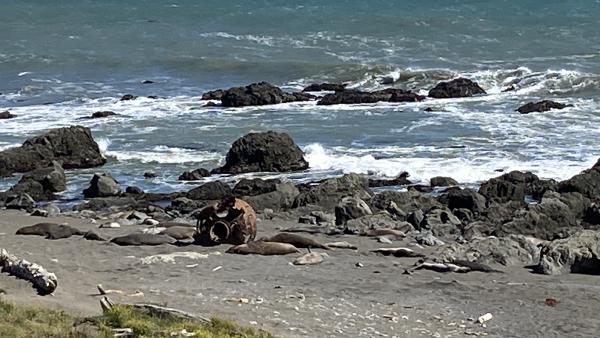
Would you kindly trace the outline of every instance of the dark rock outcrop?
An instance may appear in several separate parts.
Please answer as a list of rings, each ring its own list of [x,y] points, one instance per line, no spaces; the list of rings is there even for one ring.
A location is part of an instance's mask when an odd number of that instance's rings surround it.
[[[5,207],[8,209],[25,210],[31,213],[35,209],[37,205],[35,201],[29,194],[25,193],[21,193],[13,194],[9,193],[6,197],[5,202]]]
[[[49,167],[54,160],[60,163],[64,169],[85,168],[89,168],[99,166],[105,164],[106,160],[100,152],[98,145],[93,139],[90,129],[82,126],[73,126],[71,127],[53,129],[39,136],[27,139],[21,147],[13,148],[0,152],[0,176],[7,176],[19,172],[27,172],[39,168]]]
[[[434,88],[430,90],[428,96],[434,98],[452,98],[469,97],[475,95],[482,94],[486,94],[485,90],[480,87],[477,83],[471,80],[464,78],[459,78],[446,82],[441,82],[437,84]]]
[[[371,209],[367,203],[360,198],[352,197],[348,196],[341,199],[341,200],[335,208],[336,225],[344,225],[350,220],[359,218],[364,216],[373,214]]]
[[[202,185],[191,190],[187,193],[187,197],[193,200],[220,200],[225,197],[232,195],[232,191],[230,187],[226,184],[222,182],[218,181],[208,182]]]
[[[371,193],[368,187],[368,177],[356,174],[347,174],[341,177],[323,180],[314,186],[310,186],[299,194],[294,202],[295,207],[311,205],[317,205],[327,209],[333,209],[341,198],[347,196],[352,196],[368,200],[371,198]]]
[[[560,193],[577,192],[589,198],[597,198],[600,194],[600,160],[595,166],[576,175],[569,179],[559,183],[557,189]]]
[[[542,249],[539,262],[536,268],[536,272],[552,275],[557,275],[569,273],[580,273],[585,274],[600,275],[600,231],[588,230],[582,230],[565,239],[556,240],[546,244]]]
[[[235,141],[226,156],[226,162],[223,167],[213,170],[213,173],[223,173],[234,174],[252,172],[286,172],[303,170],[308,168],[308,163],[304,158],[304,154],[288,134],[270,131],[259,133],[251,133],[244,136]]]
[[[233,194],[237,196],[255,196],[272,192],[277,190],[277,185],[281,183],[281,180],[277,179],[272,179],[264,180],[259,178],[249,179],[243,178],[234,186],[233,190]]]
[[[372,103],[381,102],[415,102],[424,100],[425,97],[412,92],[400,89],[395,89],[392,88],[373,92],[366,92],[355,90],[346,90],[337,92],[323,96],[317,103],[319,105],[354,104]]]
[[[303,89],[303,92],[309,92],[328,91],[344,91],[345,89],[345,85],[343,84],[327,83],[315,83],[308,86]]]
[[[530,172],[513,171],[498,177],[493,178],[483,183],[478,191],[489,200],[502,203],[510,201],[516,201],[523,202],[526,195],[530,195],[535,198],[540,198],[546,191],[555,189],[556,182],[541,180],[536,176]]]
[[[449,210],[462,209],[466,209],[470,211],[475,214],[479,214],[486,209],[486,198],[477,192],[471,189],[449,189],[447,193],[439,198],[440,201],[448,205]]]
[[[457,181],[452,178],[448,177],[437,176],[430,179],[430,185],[433,187],[443,187],[458,186],[459,184]]]
[[[94,112],[91,116],[91,118],[102,118],[112,116],[118,115],[117,114],[111,111],[96,111],[98,112]]]
[[[202,100],[221,100],[224,94],[225,94],[225,90],[221,89],[217,89],[217,90],[210,91],[203,94],[202,96]]]
[[[261,194],[249,196],[244,196],[243,200],[250,204],[254,209],[258,211],[266,209],[279,210],[285,210],[291,208],[296,198],[300,193],[297,187],[293,184],[289,182],[283,182],[279,183],[276,183],[273,191],[267,192]]]
[[[115,196],[119,195],[120,191],[119,184],[110,174],[104,173],[95,173],[90,182],[90,186],[82,191],[85,198],[108,197]]]
[[[400,174],[400,175],[393,179],[369,179],[369,187],[376,187],[395,186],[399,186],[412,184],[413,183],[406,178],[410,175],[406,172],[404,172]]]
[[[35,201],[46,200],[50,200],[55,198],[54,193],[60,192],[66,190],[66,179],[64,171],[58,162],[54,161],[50,167],[44,168],[36,169],[23,175],[18,183],[10,189],[11,192],[18,193],[28,193]]]
[[[12,114],[8,111],[2,111],[4,112],[0,112],[0,119],[8,119],[15,118],[16,116]]]
[[[123,101],[134,100],[138,98],[139,97],[131,94],[127,94],[123,95],[120,99],[120,101]]]
[[[534,112],[543,112],[548,111],[554,109],[563,109],[567,107],[572,107],[572,105],[564,104],[558,102],[547,100],[536,102],[530,102],[518,108],[517,111],[522,114],[528,114]]]
[[[284,92],[283,90],[266,82],[262,82],[258,83],[254,83],[244,87],[236,87],[226,90],[222,93],[221,100],[223,107],[234,107],[251,106],[277,104],[298,101],[303,101],[308,100],[313,96],[301,93],[295,93],[293,94]]]
[[[207,169],[201,168],[190,171],[187,171],[182,173],[178,178],[178,180],[188,181],[192,181],[201,180],[202,178],[210,176],[210,172]]]

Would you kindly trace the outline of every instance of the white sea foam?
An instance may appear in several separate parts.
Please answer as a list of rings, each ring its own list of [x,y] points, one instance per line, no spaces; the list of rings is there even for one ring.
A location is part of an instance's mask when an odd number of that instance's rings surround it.
[[[142,150],[138,151],[130,150],[108,150],[104,153],[108,156],[114,157],[120,161],[138,161],[144,163],[169,163],[173,164],[182,163],[197,163],[210,161],[215,162],[221,161],[224,157],[223,155],[215,152],[203,151],[199,150],[165,146],[164,144],[160,146],[157,146],[150,150]]]

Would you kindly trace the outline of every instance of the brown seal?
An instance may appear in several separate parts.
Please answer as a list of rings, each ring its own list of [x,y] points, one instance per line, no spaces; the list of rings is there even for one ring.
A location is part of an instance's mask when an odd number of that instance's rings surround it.
[[[23,227],[16,231],[16,235],[33,235],[44,236],[48,239],[57,239],[68,238],[74,235],[80,236],[85,234],[83,232],[77,229],[64,224],[48,223],[39,223],[34,225]]]
[[[184,240],[192,240],[194,239],[194,235],[196,231],[194,227],[184,226],[172,226],[164,230],[159,233],[161,235],[166,235],[181,241]]]
[[[290,244],[284,243],[272,242],[254,241],[248,243],[235,246],[232,247],[227,250],[226,253],[239,254],[245,255],[249,254],[268,255],[283,255],[301,252],[294,246]]]
[[[152,246],[164,244],[175,244],[176,240],[170,236],[164,235],[159,235],[143,233],[133,233],[128,235],[117,237],[110,240],[110,242],[121,246],[140,246],[145,245]]]
[[[317,248],[327,250],[332,250],[327,246],[322,244],[311,238],[299,235],[292,233],[280,233],[270,237],[262,238],[261,241],[269,242],[273,242],[286,243],[291,244],[298,248]]]

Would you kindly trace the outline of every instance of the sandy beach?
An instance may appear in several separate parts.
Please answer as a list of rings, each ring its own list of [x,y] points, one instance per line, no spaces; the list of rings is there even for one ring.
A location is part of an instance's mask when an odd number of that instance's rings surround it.
[[[358,250],[332,249],[322,264],[311,266],[293,266],[290,261],[301,254],[285,256],[244,256],[224,253],[228,245],[207,248],[198,246],[121,247],[103,242],[88,241],[76,236],[59,240],[48,240],[38,236],[18,236],[13,233],[20,227],[41,222],[67,223],[80,229],[93,229],[99,226],[88,221],[69,217],[46,218],[32,217],[22,212],[2,210],[0,214],[0,246],[21,257],[40,264],[57,275],[59,282],[56,292],[49,296],[38,296],[29,283],[0,273],[0,285],[6,292],[5,298],[21,303],[63,309],[77,316],[100,315],[97,284],[102,284],[105,289],[122,290],[124,294],[110,294],[113,300],[126,303],[147,302],[166,305],[203,315],[218,315],[249,325],[268,330],[283,337],[457,337],[470,335],[497,337],[588,337],[596,335],[600,321],[594,314],[600,311],[597,276],[571,274],[560,276],[535,275],[525,268],[512,268],[502,273],[438,273],[424,270],[408,275],[402,273],[416,262],[415,258],[384,257],[368,252],[374,248],[404,246],[409,244],[401,241],[390,244],[378,243],[371,238],[347,235],[337,236],[316,235],[320,242],[347,241],[357,246]],[[141,264],[141,259],[149,256],[184,251],[191,251],[206,254],[206,259],[176,258],[174,263]],[[259,222],[259,236],[273,234],[280,228],[294,226],[297,222],[276,219]],[[97,229],[103,235],[109,237],[131,232],[144,226],[131,226],[115,229]],[[494,317],[483,326],[473,321],[489,311]],[[546,298],[557,299],[555,307],[546,305]],[[144,296],[134,295],[139,290]]]

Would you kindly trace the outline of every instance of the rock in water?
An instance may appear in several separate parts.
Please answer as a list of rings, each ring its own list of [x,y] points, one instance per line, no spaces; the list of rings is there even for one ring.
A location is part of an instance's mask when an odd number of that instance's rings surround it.
[[[345,85],[343,84],[327,83],[315,83],[308,86],[303,89],[303,92],[309,92],[328,91],[341,91],[345,90]]]
[[[430,90],[428,96],[434,98],[449,98],[470,97],[474,95],[481,94],[486,94],[485,90],[480,87],[477,83],[465,78],[460,78],[445,82],[441,82],[434,87],[434,88]]]
[[[91,118],[101,118],[113,116],[117,115],[117,114],[111,111],[96,111],[98,112],[94,112],[91,116]]]
[[[372,103],[381,102],[416,102],[424,100],[425,97],[412,92],[399,89],[389,88],[388,89],[371,92],[366,92],[354,90],[345,90],[326,95],[318,101],[318,105],[354,104]]]
[[[90,186],[86,189],[83,192],[85,198],[106,197],[115,196],[119,194],[120,190],[118,182],[110,175],[105,173],[96,173],[93,177],[90,182]]]
[[[600,231],[592,230],[583,230],[565,239],[555,240],[545,245],[542,249],[539,262],[537,266],[537,271],[544,274],[555,275],[570,273],[578,273],[600,275]]]
[[[54,193],[64,191],[66,188],[66,179],[64,171],[59,162],[53,161],[51,167],[36,169],[23,175],[19,182],[9,190],[12,192],[19,193],[28,193],[35,201],[44,200],[50,200],[55,198]]]
[[[16,117],[16,116],[12,114],[8,111],[2,111],[4,112],[0,112],[0,119],[10,119]]]
[[[201,180],[202,178],[210,176],[210,172],[207,170],[203,168],[199,168],[191,171],[187,171],[181,174],[178,178],[178,180],[190,181]]]
[[[554,109],[563,109],[567,107],[572,107],[572,105],[563,104],[558,102],[547,100],[536,102],[530,102],[518,108],[517,111],[522,114],[528,114],[534,112],[543,112],[548,111]]]
[[[433,187],[445,187],[458,186],[459,184],[457,181],[449,177],[444,177],[438,176],[430,179],[430,185]]]
[[[26,140],[21,147],[8,149],[0,152],[0,176],[5,176],[20,172],[27,172],[39,168],[47,167],[51,165],[53,160],[60,163],[64,169],[83,168],[89,168],[99,166],[105,164],[106,160],[101,154],[97,143],[93,140],[91,132],[89,128],[81,126],[72,126],[63,128],[53,129],[42,135]]]
[[[297,101],[303,101],[308,97],[299,93],[292,94],[284,92],[281,89],[266,82],[261,82],[259,83],[254,83],[244,87],[235,87],[224,91],[221,96],[222,105],[225,107],[233,107],[250,106],[276,104]],[[213,97],[216,97],[216,92],[213,92]]]
[[[213,170],[213,173],[222,173],[235,174],[251,172],[288,172],[308,169],[308,163],[304,158],[304,154],[288,134],[270,131],[259,133],[250,133],[240,138],[234,142],[226,157],[226,162],[223,167]]]

